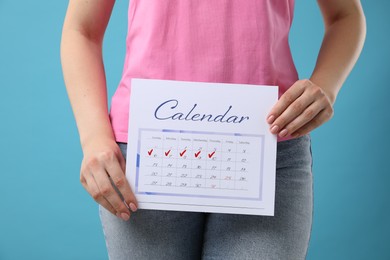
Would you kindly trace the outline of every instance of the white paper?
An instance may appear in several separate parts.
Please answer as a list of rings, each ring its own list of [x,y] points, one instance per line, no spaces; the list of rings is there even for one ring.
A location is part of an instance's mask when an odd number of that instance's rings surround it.
[[[276,148],[277,137],[269,132],[266,116],[278,99],[278,88],[274,86],[264,86],[236,84],[194,82],[132,78],[129,115],[128,142],[126,164],[126,175],[137,200],[140,209],[149,209],[263,215],[274,215]]]

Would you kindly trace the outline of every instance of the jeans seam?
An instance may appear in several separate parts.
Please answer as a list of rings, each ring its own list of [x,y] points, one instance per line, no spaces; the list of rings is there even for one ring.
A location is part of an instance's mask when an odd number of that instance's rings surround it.
[[[313,166],[313,162],[312,143],[311,136],[312,135],[308,134],[310,144],[309,147],[310,154],[311,160],[311,170],[312,184],[311,182],[312,190],[312,210],[311,215],[312,215],[311,219],[310,230],[309,234],[308,245],[305,255],[305,260],[307,257],[307,255],[309,250],[312,234],[313,225],[314,219],[314,181]]]

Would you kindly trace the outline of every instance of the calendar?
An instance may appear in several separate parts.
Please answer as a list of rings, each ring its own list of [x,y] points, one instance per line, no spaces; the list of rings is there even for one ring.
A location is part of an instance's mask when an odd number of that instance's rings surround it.
[[[265,120],[266,114],[277,99],[277,87],[215,83],[207,83],[144,79],[132,79],[129,115],[128,148],[126,162],[126,175],[141,209],[173,210],[222,213],[273,215],[275,186],[276,138],[269,132]],[[243,100],[238,100],[237,96],[242,96]],[[221,94],[227,97],[221,99]]]

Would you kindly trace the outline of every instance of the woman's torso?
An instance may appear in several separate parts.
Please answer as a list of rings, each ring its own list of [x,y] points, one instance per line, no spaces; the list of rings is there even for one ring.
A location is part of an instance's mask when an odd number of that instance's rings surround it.
[[[199,0],[195,1],[187,0],[130,0],[128,22],[128,32],[126,46],[126,55],[122,78],[111,102],[110,117],[115,136],[117,142],[127,142],[128,113],[131,78],[145,78],[209,82],[235,83],[263,85],[279,85],[279,95],[283,94],[298,78],[289,48],[288,37],[293,15],[294,0],[247,0],[243,1],[227,0]]]

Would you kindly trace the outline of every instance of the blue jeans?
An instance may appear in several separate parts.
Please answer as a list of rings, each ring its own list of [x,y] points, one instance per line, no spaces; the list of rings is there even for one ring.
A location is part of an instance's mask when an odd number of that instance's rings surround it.
[[[277,143],[277,150],[276,192],[275,203],[275,217],[262,216],[227,214],[185,212],[169,211],[145,210],[140,209],[131,215],[130,220],[126,222],[118,218],[100,206],[99,211],[104,233],[109,256],[111,260],[124,259],[219,259],[272,259],[291,260],[305,259],[310,237],[312,222],[313,196],[312,189],[312,167],[311,144],[310,135]],[[126,143],[118,143],[125,158],[126,158]]]

